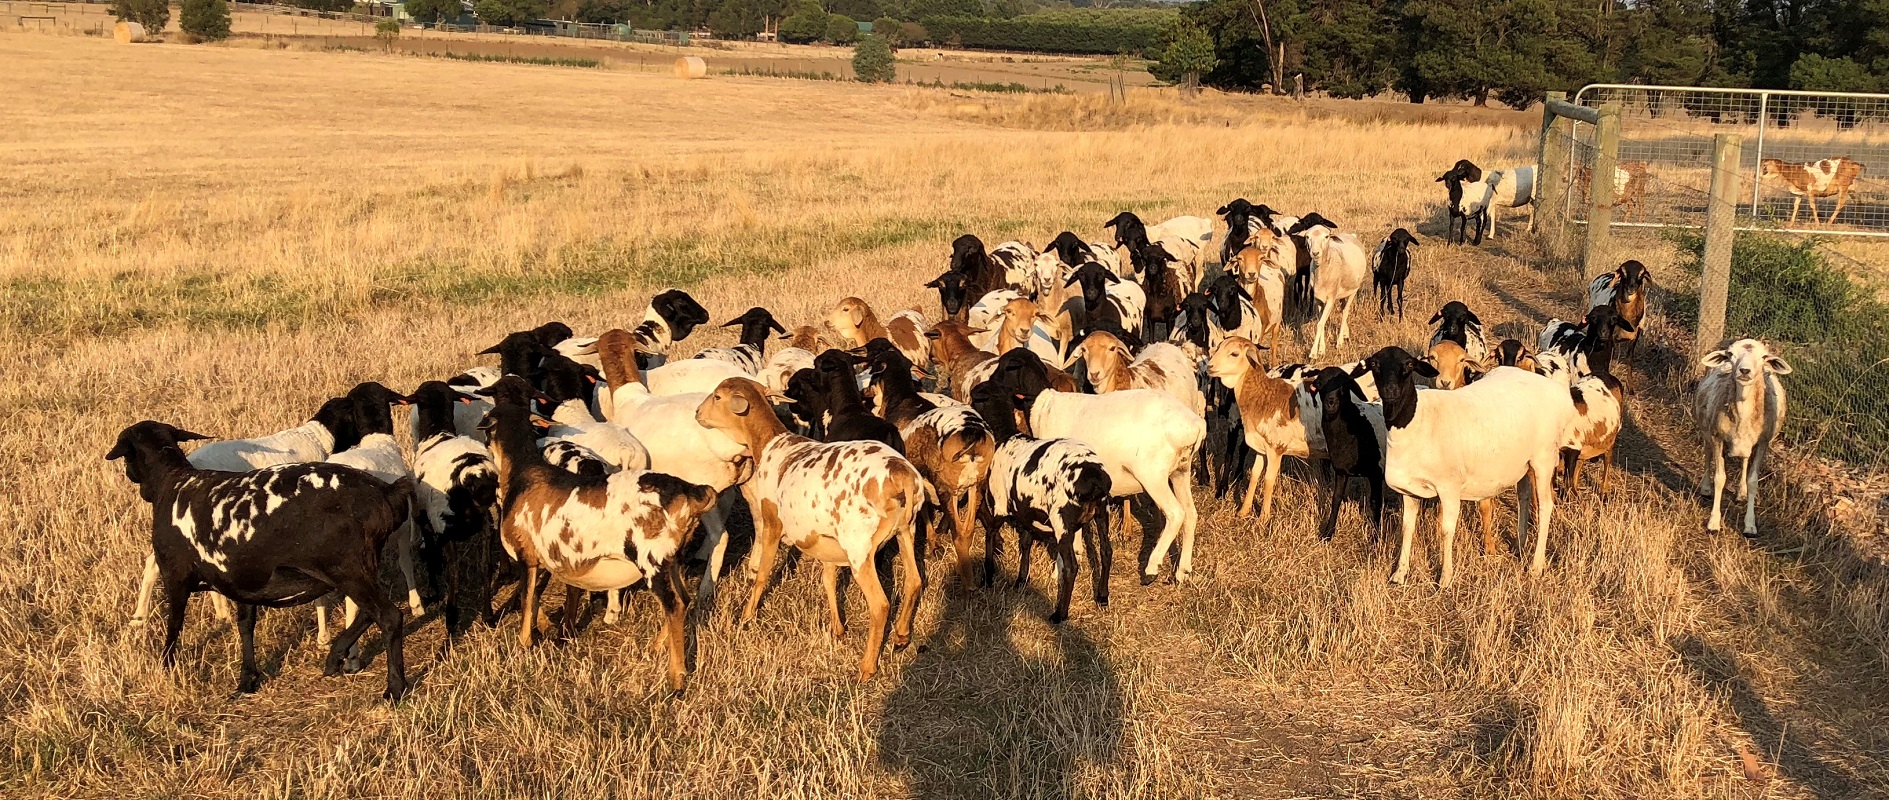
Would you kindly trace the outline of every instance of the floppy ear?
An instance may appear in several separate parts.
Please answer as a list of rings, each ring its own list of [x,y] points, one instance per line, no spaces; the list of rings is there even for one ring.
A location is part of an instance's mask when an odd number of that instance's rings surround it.
[[[744,323],[745,319],[742,317],[738,317],[725,322],[719,326],[724,328],[733,327]]]
[[[1452,176],[1453,172],[1447,172],[1435,179],[1435,182],[1444,182]]]
[[[1108,283],[1119,283],[1122,279],[1111,271],[1104,270],[1103,273]]]
[[[1436,368],[1427,361],[1421,360],[1408,362],[1412,370],[1418,374],[1428,378],[1436,378],[1440,373]]]
[[[495,385],[482,387],[473,390],[473,393],[484,397],[493,397]]]
[[[207,440],[215,437],[192,432],[186,430],[172,427],[173,440],[180,442],[186,441]]]
[[[1719,350],[1708,353],[1701,358],[1701,364],[1705,366],[1715,368],[1724,366],[1730,362],[1731,358],[1731,354],[1729,350]]]
[[[1773,355],[1768,355],[1765,359],[1765,365],[1768,370],[1774,374],[1781,375],[1787,375],[1793,372],[1792,367],[1780,357]]]
[[[737,416],[745,416],[749,413],[751,404],[745,393],[739,392],[731,392],[727,402],[728,409]]]
[[[1217,209],[1214,213],[1217,215],[1221,215],[1223,216],[1227,214],[1230,206],[1224,205]]]
[[[863,308],[855,307],[850,310],[850,316],[853,324],[856,328],[863,324],[864,313]]]
[[[1479,326],[1483,324],[1482,323],[1478,316],[1472,311],[1466,313],[1466,318],[1471,322]]]
[[[1623,318],[1615,317],[1615,323],[1616,327],[1621,330],[1627,332],[1636,332],[1636,327],[1631,322]]]
[[[478,352],[479,355],[494,355],[499,354],[499,345],[495,345],[479,351]]]
[[[1261,364],[1260,350],[1264,348],[1256,344],[1245,352],[1245,356],[1251,369],[1256,369],[1260,368]]]
[[[1066,371],[1071,369],[1077,361],[1082,359],[1084,352],[1078,345],[1064,360],[1059,368]]]
[[[115,460],[127,457],[130,453],[131,449],[125,441],[121,440],[115,444],[113,449],[106,454],[104,458],[108,461]]]
[[[1464,382],[1467,383],[1472,382],[1482,377],[1488,371],[1482,365],[1472,362],[1466,362],[1463,372]]]
[[[1072,272],[1069,278],[1065,281],[1064,286],[1066,288],[1075,285],[1079,280],[1079,276],[1073,272]]]
[[[1367,361],[1362,361],[1355,367],[1349,371],[1349,375],[1353,378],[1359,378],[1371,372],[1371,364]]]
[[[933,340],[937,340],[942,336],[939,330],[926,330],[923,335],[927,338]],[[791,338],[783,336],[782,339]]]
[[[942,281],[939,279],[934,279],[926,283],[923,285],[929,288],[942,288]]]
[[[1428,323],[1433,325],[1440,321],[1443,315],[1441,310],[1440,310],[1431,317]]]

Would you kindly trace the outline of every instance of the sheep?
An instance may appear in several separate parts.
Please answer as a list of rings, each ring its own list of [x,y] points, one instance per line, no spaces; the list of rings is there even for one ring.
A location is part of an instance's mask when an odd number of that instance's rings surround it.
[[[576,475],[550,467],[540,454],[528,412],[519,406],[499,405],[488,416],[485,424],[499,476],[500,515],[499,534],[507,553],[524,564],[519,644],[527,649],[532,645],[537,621],[537,572],[542,569],[567,586],[561,633],[573,635],[583,591],[611,592],[646,580],[665,610],[664,622],[653,644],[666,652],[670,690],[681,691],[685,669],[684,626],[688,603],[677,554],[695,531],[697,519],[717,502],[715,490],[665,474],[638,469],[626,470],[602,478]]]
[[[1476,221],[1476,235],[1470,243],[1479,245],[1485,233],[1491,238],[1495,237],[1497,208],[1530,205],[1534,202],[1535,167],[1524,166],[1484,172],[1467,160],[1459,160],[1453,168],[1437,178],[1436,182],[1444,182],[1448,188],[1451,223],[1450,244],[1463,243],[1467,236],[1466,227],[1469,220]],[[1534,219],[1531,215],[1530,230],[1534,228]]]
[[[541,448],[541,453],[547,462],[555,467],[575,474],[601,477],[620,470],[618,467],[607,461],[595,451],[569,440],[551,440]]]
[[[783,334],[788,333],[766,309],[757,306],[722,324],[723,328],[740,326],[740,344],[734,347],[721,347],[704,349],[695,355],[695,359],[713,359],[727,362],[737,367],[750,376],[758,375],[763,363],[766,344],[771,331]]]
[[[1461,301],[1450,301],[1431,317],[1428,324],[1437,326],[1429,342],[1431,348],[1444,341],[1451,341],[1462,347],[1467,358],[1478,363],[1485,362],[1489,354],[1483,324],[1478,316]]]
[[[214,441],[199,447],[186,458],[194,469],[233,472],[245,472],[266,467],[323,460],[334,452],[356,446],[361,438],[353,403],[338,398],[324,403],[308,421],[296,427],[255,439]],[[129,627],[142,627],[150,615],[153,595],[158,586],[160,571],[156,553],[147,556]],[[236,621],[236,608],[220,595],[211,595],[211,606],[218,619],[227,622]]]
[[[414,516],[420,525],[422,551],[432,572],[448,576],[442,607],[449,638],[460,634],[458,565],[464,548],[487,531],[497,502],[498,480],[496,467],[485,444],[456,432],[455,408],[472,405],[472,398],[437,380],[423,383],[409,396],[415,411],[413,473],[416,479],[415,496],[417,507]],[[474,607],[490,611],[489,572],[482,563],[475,574],[479,578],[473,593]]]
[[[1856,179],[1864,173],[1864,165],[1846,156],[1841,156],[1808,163],[1787,163],[1779,159],[1761,159],[1759,181],[1774,177],[1783,182],[1787,190],[1793,197],[1792,213],[1787,225],[1795,225],[1802,202],[1808,198],[1812,210],[1813,224],[1833,224],[1846,203],[1849,192]],[[1827,220],[1819,220],[1817,198],[1836,195],[1836,203]]]
[[[635,339],[639,368],[648,371],[666,364],[669,346],[686,339],[696,326],[707,324],[710,318],[706,310],[691,296],[681,290],[667,288],[653,296],[645,312],[644,320],[630,332]]]
[[[1122,279],[1098,263],[1091,262],[1076,269],[1064,283],[1065,287],[1080,285],[1080,296],[1085,318],[1082,333],[1086,335],[1100,328],[1117,328],[1139,338],[1142,333],[1146,295],[1136,283]]]
[[[971,536],[980,508],[982,489],[989,475],[995,443],[983,419],[968,406],[958,405],[940,408],[920,394],[911,376],[911,364],[897,350],[888,348],[868,356],[874,383],[885,405],[884,418],[898,428],[903,444],[903,452],[927,482],[950,525],[955,556],[961,584],[966,587],[972,586]]]
[[[1085,363],[1088,378],[1097,394],[1136,389],[1152,389],[1164,392],[1182,402],[1196,415],[1205,414],[1205,399],[1196,380],[1194,362],[1177,346],[1166,343],[1149,344],[1140,354],[1131,356],[1130,349],[1116,336],[1104,330],[1088,334],[1077,347],[1063,368],[1068,369],[1078,361]]]
[[[331,455],[324,461],[356,469],[373,476],[390,485],[412,474],[398,442],[394,437],[390,405],[409,406],[412,401],[376,382],[365,382],[354,387],[347,396],[353,405],[362,440],[353,447]],[[415,569],[416,539],[411,522],[400,526],[393,538],[397,564],[408,587],[408,607],[417,615],[424,610]],[[317,603],[318,640],[328,641],[325,604]],[[351,622],[354,610],[350,607],[348,615]]]
[[[1438,498],[1441,570],[1439,588],[1452,584],[1454,536],[1462,500],[1479,501],[1497,495],[1526,478],[1534,496],[1537,518],[1535,548],[1527,571],[1538,576],[1544,568],[1546,540],[1554,507],[1552,481],[1563,435],[1575,410],[1568,392],[1551,379],[1500,366],[1475,383],[1459,390],[1417,392],[1415,376],[1436,377],[1436,370],[1398,347],[1385,347],[1365,360],[1364,368],[1373,374],[1382,397],[1388,430],[1385,457],[1385,485],[1403,495],[1401,547],[1391,583],[1402,584],[1408,572],[1410,544],[1417,526],[1421,499]],[[1525,541],[1528,511],[1523,505],[1520,541]]]
[[[1315,337],[1307,356],[1316,359],[1326,351],[1325,329],[1335,305],[1343,307],[1336,344],[1342,347],[1348,338],[1348,318],[1355,296],[1369,278],[1370,269],[1366,254],[1355,235],[1334,233],[1321,217],[1316,224],[1313,219],[1317,215],[1309,215],[1291,229],[1290,233],[1303,233],[1314,266],[1311,277],[1312,293],[1322,308]]]
[[[989,256],[995,274],[1001,276],[1001,287],[1023,289],[1029,285],[1032,265],[1036,254],[1035,248],[1029,243],[1017,241],[1008,241],[991,250]]]
[[[953,398],[962,402],[968,399],[970,373],[984,363],[995,359],[996,355],[973,345],[970,337],[981,332],[955,320],[942,320],[924,333],[930,343],[930,360],[939,375],[941,390],[948,391]]]
[[[1154,581],[1170,547],[1179,539],[1180,557],[1174,573],[1175,582],[1184,583],[1192,572],[1192,547],[1197,518],[1191,489],[1194,454],[1206,436],[1206,422],[1184,403],[1163,392],[1142,389],[1119,391],[1097,396],[1054,390],[1042,362],[1013,353],[1003,357],[995,381],[1014,393],[1028,413],[1031,433],[1042,438],[1075,438],[1091,446],[1105,462],[1115,497],[1147,496],[1161,511],[1165,521],[1158,543],[1150,554],[1141,579],[1144,585]]]
[[[1005,265],[997,264],[987,252],[981,240],[973,234],[964,234],[954,240],[950,260],[950,270],[964,275],[967,280],[967,289],[971,295],[980,297],[989,292],[1006,288]]]
[[[1592,307],[1580,325],[1552,318],[1538,337],[1539,352],[1543,355],[1551,352],[1561,357],[1573,370],[1574,378],[1594,374],[1610,374],[1613,340],[1622,332],[1635,332],[1637,327],[1621,318],[1611,304]]]
[[[1516,339],[1504,339],[1497,347],[1495,351],[1496,365],[1514,367],[1530,372],[1536,372],[1536,361],[1534,352],[1530,350],[1526,344]]]
[[[1448,244],[1463,244],[1468,240],[1467,229],[1468,223],[1473,219],[1477,225],[1473,244],[1480,245],[1487,219],[1481,214],[1469,214],[1465,201],[1470,199],[1467,187],[1481,184],[1483,171],[1469,160],[1459,160],[1449,171],[1439,176],[1435,181],[1445,183],[1448,194],[1447,212],[1449,217],[1449,229],[1447,239]]]
[[[815,370],[821,380],[823,409],[827,417],[824,440],[828,442],[845,441],[877,441],[885,444],[897,452],[904,453],[904,442],[897,426],[873,414],[864,402],[855,369],[865,359],[839,350],[829,350],[816,357]]]
[[[1755,495],[1768,448],[1782,426],[1787,412],[1786,390],[1780,376],[1792,374],[1792,367],[1760,340],[1746,338],[1702,356],[1701,364],[1707,368],[1694,394],[1694,420],[1704,440],[1709,468],[1701,475],[1700,492],[1711,496],[1712,508],[1706,528],[1710,533],[1722,529],[1721,503],[1725,485],[1725,462],[1728,457],[1746,460],[1733,489],[1734,496],[1743,495],[1746,502],[1744,535],[1757,536]]]
[[[1060,363],[1065,348],[1056,337],[1055,320],[1042,312],[1036,303],[1025,298],[1018,298],[1006,304],[1001,319],[996,342],[996,351],[1000,355],[1013,349],[1025,349],[1037,355],[1048,363]]]
[[[1063,231],[1053,238],[1041,253],[1045,255],[1053,254],[1060,265],[1067,269],[1073,269],[1083,264],[1095,261],[1099,253],[1098,248],[1093,247],[1073,232]],[[1032,293],[1039,292],[1047,285],[1041,282],[1040,265],[1045,262],[1033,256],[1033,263],[1039,266],[1039,270],[1032,273],[1039,282],[1035,287],[1013,285],[1012,288],[1024,289]]]
[[[1222,265],[1231,264],[1235,255],[1247,246],[1250,236],[1265,225],[1254,215],[1255,207],[1244,198],[1238,198],[1218,208],[1215,212],[1223,218],[1227,227],[1227,234],[1222,243],[1221,260]]]
[[[722,432],[744,446],[756,466],[746,485],[754,512],[757,578],[740,620],[750,624],[774,570],[777,547],[784,541],[822,563],[830,633],[844,635],[837,597],[838,566],[849,567],[870,611],[866,649],[858,670],[861,682],[873,677],[884,638],[889,606],[874,564],[874,555],[890,540],[897,538],[904,574],[900,612],[891,634],[895,650],[907,647],[923,581],[917,562],[914,522],[926,496],[922,477],[912,464],[884,443],[868,441],[821,443],[788,434],[767,405],[761,386],[750,380],[730,378],[705,399],[695,414],[699,423]]]
[[[1326,461],[1332,475],[1330,510],[1321,528],[1321,538],[1327,541],[1334,539],[1338,515],[1351,478],[1364,478],[1369,486],[1371,519],[1374,527],[1381,527],[1384,504],[1384,442],[1376,431],[1384,427],[1380,413],[1374,421],[1353,398],[1358,389],[1346,370],[1336,367],[1327,367],[1318,372],[1309,386],[1323,412],[1319,422],[1325,445]]]
[[[1486,370],[1481,363],[1470,359],[1463,347],[1454,341],[1446,339],[1433,345],[1423,360],[1439,373],[1431,382],[1434,388],[1445,390],[1460,388],[1480,377]]]
[[[1133,212],[1122,212],[1105,223],[1105,227],[1113,229],[1117,246],[1135,252],[1150,242],[1163,243],[1182,261],[1188,264],[1196,278],[1204,271],[1207,248],[1213,239],[1214,223],[1210,219],[1193,216],[1174,217],[1154,226],[1145,226]]]
[[[796,434],[822,441],[826,440],[825,382],[816,369],[810,367],[798,371],[791,377],[781,398],[769,398],[782,401],[785,414],[781,419],[795,423]]]
[[[1569,391],[1576,412],[1562,444],[1562,461],[1561,470],[1564,474],[1561,497],[1565,502],[1580,486],[1582,466],[1598,457],[1603,461],[1599,493],[1604,498],[1607,494],[1616,441],[1623,423],[1625,390],[1619,380],[1608,374],[1598,374],[1582,378]]]
[[[1616,330],[1613,341],[1627,343],[1627,358],[1631,360],[1639,338],[1638,327],[1642,324],[1646,311],[1645,287],[1653,282],[1644,265],[1636,260],[1627,260],[1615,271],[1598,276],[1589,284],[1588,297],[1589,307],[1608,305],[1613,307],[1617,317],[1633,327]]]
[[[923,285],[937,290],[940,300],[940,306],[945,318],[963,321],[965,309],[968,279],[963,273],[949,270]]]
[[[812,368],[815,353],[828,349],[828,344],[815,326],[803,325],[797,327],[791,335],[780,337],[789,344],[775,352],[755,377],[773,394],[783,393],[791,376],[797,371]]]
[[[1238,514],[1245,517],[1253,516],[1253,503],[1263,475],[1264,487],[1258,523],[1263,527],[1270,522],[1274,494],[1284,455],[1309,460],[1327,458],[1323,426],[1323,413],[1317,396],[1305,386],[1316,372],[1301,365],[1284,366],[1270,374],[1261,369],[1261,346],[1241,337],[1230,337],[1215,348],[1207,363],[1208,374],[1233,392],[1240,411],[1240,421],[1246,445],[1267,459],[1263,470],[1253,470]],[[1370,420],[1381,442],[1383,435],[1382,406],[1370,401],[1360,407]]]
[[[1150,243],[1131,251],[1131,261],[1146,287],[1146,303],[1143,318],[1144,329],[1153,335],[1165,336],[1172,335],[1175,316],[1183,299],[1194,290],[1193,277],[1175,255],[1157,243]]]
[[[1394,310],[1396,316],[1401,319],[1404,313],[1404,288],[1411,269],[1409,247],[1418,246],[1417,240],[1403,227],[1394,230],[1380,245],[1374,253],[1372,274],[1374,290],[1379,302],[1379,317],[1387,316]],[[1396,295],[1394,304],[1391,294],[1394,289]]]
[[[604,461],[617,470],[645,470],[649,468],[649,451],[628,430],[617,424],[597,421],[583,399],[591,393],[589,376],[577,370],[577,365],[567,362],[547,366],[544,393],[554,406],[551,417],[555,424],[546,431],[540,446],[556,440],[570,441],[592,450]],[[507,384],[509,377],[498,385]],[[629,344],[633,351],[633,339]]]
[[[367,611],[330,642],[323,674],[339,674],[343,658],[371,623],[380,626],[386,641],[387,675],[384,697],[392,702],[406,695],[403,647],[403,616],[377,583],[382,546],[409,517],[415,481],[406,477],[389,484],[354,469],[326,463],[292,463],[238,473],[193,468],[178,444],[208,437],[147,419],[123,429],[105,460],[123,460],[125,473],[152,508],[152,548],[157,557],[168,612],[162,662],[172,668],[191,593],[208,588],[237,602],[242,662],[237,692],[253,693],[262,679],[255,660],[254,633],[260,606],[283,607],[305,603],[338,591]]]
[[[1615,165],[1613,186],[1615,207],[1624,207],[1622,218],[1626,220],[1642,210],[1644,197],[1650,173],[1650,165],[1643,161],[1620,161]],[[1592,171],[1590,166],[1583,164],[1576,168],[1575,183],[1580,193],[1584,195],[1591,191]]]
[[[1251,245],[1236,252],[1230,265],[1241,287],[1252,301],[1260,323],[1259,334],[1263,337],[1270,331],[1271,349],[1277,350],[1279,333],[1283,325],[1285,296],[1287,288],[1284,273],[1275,265],[1272,255],[1277,236],[1269,230],[1261,229],[1250,234]]]
[[[496,355],[500,356],[499,375],[517,375],[529,379],[536,377],[540,364],[544,359],[554,355],[561,355],[560,351],[544,344],[539,334],[534,331],[520,331],[507,334],[499,343],[479,351],[478,355]],[[581,340],[568,340],[572,343],[566,349],[578,356],[587,355],[588,347],[594,340],[585,339]]]
[[[1018,299],[1028,299],[1021,291],[1010,289],[1004,289],[985,294],[967,311],[965,324],[967,329],[974,331],[971,335],[974,345],[995,355],[998,351],[999,329],[1009,303]]]
[[[994,582],[1000,529],[1007,524],[1018,536],[1019,567],[1016,586],[1026,585],[1033,540],[1042,540],[1051,549],[1058,585],[1057,599],[1047,621],[1056,625],[1066,620],[1078,569],[1074,551],[1076,535],[1081,532],[1092,575],[1094,602],[1106,607],[1114,551],[1109,535],[1108,504],[1114,489],[1106,465],[1090,446],[1070,438],[1034,439],[1017,431],[1015,398],[1009,388],[994,383],[981,386],[973,393],[973,406],[988,423],[998,443],[990,467],[991,509],[986,529],[985,586]]]

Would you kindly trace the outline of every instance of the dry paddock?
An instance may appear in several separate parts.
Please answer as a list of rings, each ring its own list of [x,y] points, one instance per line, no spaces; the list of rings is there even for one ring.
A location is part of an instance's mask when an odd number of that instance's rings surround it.
[[[449,654],[430,615],[408,641],[417,691],[393,708],[379,702],[381,659],[352,678],[321,678],[308,610],[266,613],[258,635],[267,680],[258,695],[233,699],[237,641],[195,603],[175,671],[157,666],[155,632],[125,630],[150,512],[103,455],[120,427],[150,417],[221,435],[249,436],[300,423],[323,398],[365,378],[404,388],[460,370],[503,332],[559,318],[584,331],[636,322],[652,289],[682,284],[722,319],[760,303],[791,324],[809,321],[848,293],[888,309],[936,303],[922,289],[961,230],[1042,241],[1066,227],[1094,236],[1114,212],[1205,213],[1234,196],[1324,215],[1374,240],[1400,224],[1421,234],[1406,320],[1381,319],[1365,301],[1336,360],[1424,340],[1427,315],[1448,299],[1466,300],[1503,336],[1579,311],[1578,277],[1509,236],[1479,249],[1443,247],[1437,171],[1461,156],[1497,163],[1527,157],[1525,128],[1304,115],[1219,99],[971,98],[911,90],[751,80],[672,81],[649,75],[244,48],[121,47],[90,38],[0,35],[8,102],[0,105],[1,374],[0,517],[14,533],[0,551],[0,790],[12,796],[1242,797],[1870,797],[1888,786],[1883,581],[1846,568],[1811,527],[1809,503],[1767,484],[1760,539],[1706,535],[1691,491],[1701,454],[1682,419],[1685,334],[1655,309],[1640,360],[1627,375],[1631,412],[1612,496],[1580,498],[1557,513],[1545,577],[1524,579],[1513,551],[1513,498],[1500,511],[1503,552],[1480,558],[1473,529],[1458,540],[1458,585],[1438,591],[1433,537],[1420,536],[1410,586],[1386,584],[1395,546],[1348,507],[1334,542],[1318,544],[1308,472],[1292,469],[1270,529],[1234,517],[1234,504],[1204,496],[1194,580],[1138,586],[1130,542],[1120,543],[1111,606],[1098,609],[1079,591],[1068,624],[1047,626],[1048,570],[1026,587],[968,591],[932,556],[912,649],[886,657],[874,681],[853,680],[863,634],[832,641],[820,626],[818,581],[806,565],[784,574],[749,629],[732,624],[746,583],[738,571],[696,628],[688,690],[670,698],[648,648],[656,604],[642,595],[628,621],[525,652],[506,631],[479,631]],[[1682,289],[1670,251],[1651,238],[1623,244]],[[1288,332],[1283,358],[1302,355],[1310,330]],[[684,348],[729,343],[729,332],[708,329]]]

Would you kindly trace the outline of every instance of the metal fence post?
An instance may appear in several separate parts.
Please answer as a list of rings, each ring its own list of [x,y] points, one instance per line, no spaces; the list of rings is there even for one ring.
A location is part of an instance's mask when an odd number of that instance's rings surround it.
[[[1713,171],[1710,184],[1702,259],[1699,318],[1694,353],[1695,359],[1717,346],[1724,336],[1728,293],[1740,181],[1740,161],[1742,137],[1736,134],[1716,134],[1714,141]]]
[[[1549,103],[1544,103],[1542,136],[1538,172],[1535,228],[1543,239],[1546,251],[1552,258],[1561,259],[1567,256],[1566,228],[1567,220],[1567,186],[1572,123],[1554,112]],[[1566,92],[1547,92],[1547,101],[1566,100]]]
[[[1614,269],[1607,261],[1610,255],[1607,251],[1614,207],[1617,200],[1615,192],[1615,177],[1620,137],[1620,122],[1621,106],[1619,102],[1609,102],[1597,109],[1599,118],[1596,127],[1596,151],[1589,179],[1590,210],[1588,215],[1583,266],[1585,276],[1589,280]]]

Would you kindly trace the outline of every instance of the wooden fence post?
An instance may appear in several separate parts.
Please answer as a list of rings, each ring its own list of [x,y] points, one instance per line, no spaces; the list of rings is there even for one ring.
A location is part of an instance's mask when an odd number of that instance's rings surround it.
[[[1695,359],[1717,346],[1724,336],[1733,245],[1735,237],[1736,211],[1741,178],[1739,173],[1742,137],[1736,134],[1716,134],[1714,142],[1713,168],[1707,209],[1700,289],[1700,309],[1694,353]]]
[[[1602,104],[1598,111],[1598,121],[1596,125],[1596,150],[1590,172],[1589,189],[1590,201],[1583,262],[1586,279],[1590,280],[1615,268],[1609,261],[1608,243],[1615,202],[1615,173],[1618,160],[1621,105],[1617,102]]]
[[[1542,137],[1539,160],[1534,227],[1543,239],[1546,251],[1555,260],[1566,258],[1567,189],[1569,150],[1573,122],[1553,112],[1551,101],[1566,101],[1566,92],[1547,92],[1548,103],[1544,103]]]

